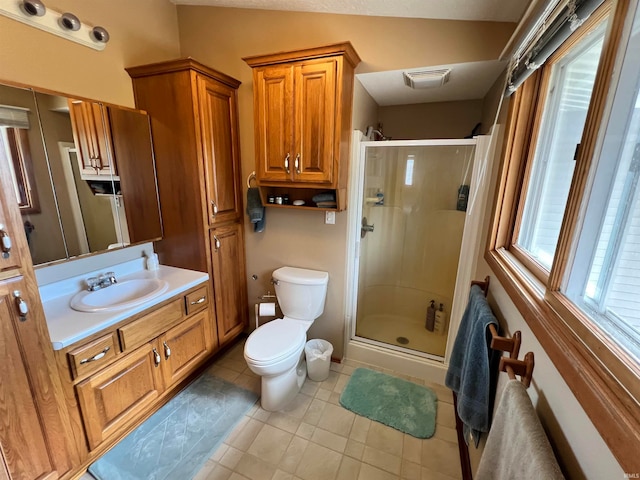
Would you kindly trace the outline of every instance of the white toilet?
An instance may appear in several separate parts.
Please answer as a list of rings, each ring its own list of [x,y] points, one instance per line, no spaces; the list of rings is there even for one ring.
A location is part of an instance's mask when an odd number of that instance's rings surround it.
[[[248,366],[253,372],[262,377],[261,388],[261,407],[268,411],[280,411],[296,396],[305,380],[307,372],[304,354],[304,347],[306,343],[306,332],[314,321],[323,313],[328,281],[328,272],[289,267],[283,267],[274,271],[272,276],[277,298],[284,317],[265,324],[252,332],[245,343],[244,356]]]

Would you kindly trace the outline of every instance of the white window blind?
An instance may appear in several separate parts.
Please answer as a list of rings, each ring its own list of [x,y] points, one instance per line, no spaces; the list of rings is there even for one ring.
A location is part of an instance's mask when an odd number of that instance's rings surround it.
[[[13,106],[0,105],[0,127],[16,128],[29,129],[29,117],[30,109]]]

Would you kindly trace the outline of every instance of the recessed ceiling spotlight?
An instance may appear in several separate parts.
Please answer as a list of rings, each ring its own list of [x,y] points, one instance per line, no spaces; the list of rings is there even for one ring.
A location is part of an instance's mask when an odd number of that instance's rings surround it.
[[[409,72],[403,72],[404,84],[414,89],[438,87],[443,85],[448,82],[450,75],[451,69],[437,69],[433,70],[428,70]]]
[[[46,11],[46,7],[41,0],[23,0],[20,5],[20,9],[28,16],[37,16],[39,17],[45,15]]]

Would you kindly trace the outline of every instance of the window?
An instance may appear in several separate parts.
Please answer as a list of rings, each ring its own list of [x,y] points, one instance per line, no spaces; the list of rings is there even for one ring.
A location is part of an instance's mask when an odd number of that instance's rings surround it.
[[[10,171],[15,193],[15,197],[20,209],[23,214],[40,212],[39,201],[33,171],[32,161],[29,144],[28,130],[24,128],[18,128],[4,127],[0,120],[0,154],[5,155],[9,160]]]
[[[562,40],[525,81],[513,74],[509,85],[518,85],[509,101],[509,113],[493,221],[486,259],[531,328],[624,469],[637,471],[636,445],[640,444],[640,309],[640,61],[640,15],[635,2],[616,1],[614,10],[608,0],[567,38]],[[526,68],[516,65],[514,71],[521,74]]]
[[[583,131],[603,42],[606,22],[601,21],[594,30],[583,36],[570,49],[549,62],[545,69],[549,78],[548,85],[543,93],[545,102],[541,117],[540,132],[533,157],[520,227],[515,243],[548,272],[552,264],[574,169],[575,156]]]
[[[620,79],[601,150],[592,170],[592,183],[585,209],[585,220],[581,226],[579,241],[570,274],[562,289],[570,300],[574,303],[632,357],[635,363],[640,363],[640,142],[640,65],[637,60],[640,56],[640,17],[636,16],[635,27],[629,41]]]

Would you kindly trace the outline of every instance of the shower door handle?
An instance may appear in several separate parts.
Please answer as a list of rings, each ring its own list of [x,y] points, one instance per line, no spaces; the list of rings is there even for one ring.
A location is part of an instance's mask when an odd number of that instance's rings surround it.
[[[368,223],[367,225],[367,218],[363,217],[362,221],[361,232],[361,238],[365,238],[366,234],[369,232],[374,232],[374,224],[369,225]]]

